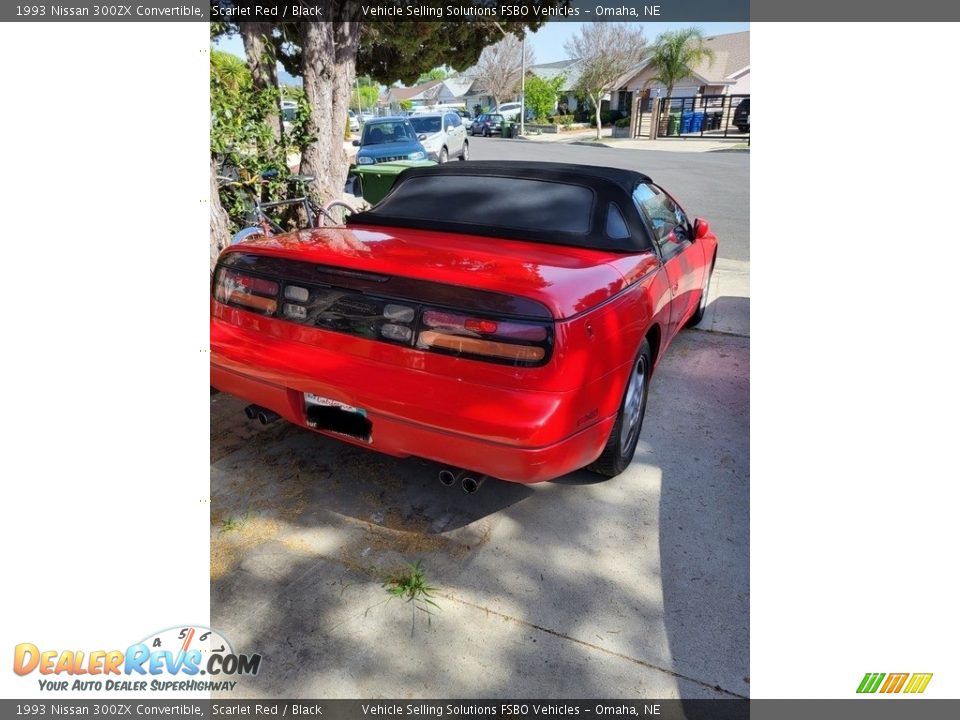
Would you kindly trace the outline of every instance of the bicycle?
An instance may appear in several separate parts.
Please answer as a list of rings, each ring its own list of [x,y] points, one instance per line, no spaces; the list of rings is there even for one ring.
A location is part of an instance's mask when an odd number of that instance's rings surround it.
[[[262,185],[279,176],[277,171],[266,171],[255,180],[245,180],[234,174],[216,176],[221,187],[238,187],[244,191],[248,207],[243,220],[250,224],[237,232],[231,237],[231,245],[256,237],[266,237],[291,231],[305,224],[306,228],[343,226],[347,218],[358,210],[345,202],[336,199],[324,206],[316,203],[306,191],[306,185],[316,180],[315,176],[295,175],[288,179],[289,186],[304,189],[301,194],[281,200],[264,202],[259,191],[253,191],[252,184]],[[289,208],[273,218],[268,211]]]

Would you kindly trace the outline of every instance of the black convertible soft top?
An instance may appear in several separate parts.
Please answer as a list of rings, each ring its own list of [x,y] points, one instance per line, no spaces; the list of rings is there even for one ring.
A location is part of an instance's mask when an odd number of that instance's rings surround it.
[[[641,173],[623,169],[559,163],[508,161],[468,161],[428,167],[409,168],[400,174],[389,194],[374,209],[349,216],[349,225],[372,225],[442,231],[584,247],[620,252],[637,252],[652,248],[649,233],[631,198],[632,190],[640,183],[651,182],[649,177]]]

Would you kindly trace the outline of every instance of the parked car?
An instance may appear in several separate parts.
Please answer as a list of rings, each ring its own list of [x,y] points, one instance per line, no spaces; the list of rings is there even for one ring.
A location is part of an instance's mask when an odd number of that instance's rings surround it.
[[[750,99],[745,97],[737,106],[734,111],[734,115],[733,122],[740,132],[749,132],[750,126]]]
[[[519,120],[519,117],[522,107],[520,102],[511,102],[499,106],[496,112],[508,120]]]
[[[479,134],[488,137],[494,134],[500,134],[504,117],[499,114],[484,113],[480,115],[472,124],[470,130],[471,137]]]
[[[216,265],[211,302],[211,384],[250,403],[245,413],[268,423],[280,418],[336,439],[398,457],[415,456],[440,463],[445,485],[460,477],[465,490],[475,489],[486,476],[523,483],[549,480],[586,466],[603,476],[616,476],[630,464],[641,432],[650,384],[658,364],[679,331],[703,318],[718,242],[704,219],[691,220],[671,195],[647,176],[631,170],[533,162],[469,162],[406,169],[389,193],[374,209],[350,215],[345,228],[325,228],[245,241],[226,248]],[[669,396],[660,398],[657,413],[671,413]]]
[[[409,119],[399,117],[375,118],[364,125],[360,140],[353,140],[353,145],[359,147],[356,163],[360,165],[401,160],[426,160],[427,152],[418,139]]]
[[[375,118],[375,115],[371,112],[365,111],[360,113],[360,123],[363,124]]]
[[[352,110],[348,110],[349,126],[351,132],[359,132],[360,128],[360,122],[358,117],[356,113]]]
[[[454,112],[412,116],[409,120],[423,146],[428,154],[428,158],[442,164],[452,157],[457,157],[462,160],[467,160],[469,156],[469,143],[466,137],[466,131],[460,121],[460,117]]]
[[[281,103],[282,125],[283,123],[284,132],[290,134],[293,130],[293,122],[295,121],[297,112],[297,104],[295,101],[283,100]]]

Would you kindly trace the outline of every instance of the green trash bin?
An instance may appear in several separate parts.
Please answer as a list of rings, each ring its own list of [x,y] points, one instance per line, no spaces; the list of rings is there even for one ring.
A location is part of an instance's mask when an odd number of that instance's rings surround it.
[[[359,165],[353,168],[352,173],[359,178],[361,185],[361,192],[364,199],[373,206],[386,196],[392,187],[398,175],[408,168],[430,166],[436,165],[434,161],[424,160],[403,160],[369,165]]]
[[[668,132],[668,136],[674,136],[679,134],[681,123],[681,113],[671,113],[669,117]]]

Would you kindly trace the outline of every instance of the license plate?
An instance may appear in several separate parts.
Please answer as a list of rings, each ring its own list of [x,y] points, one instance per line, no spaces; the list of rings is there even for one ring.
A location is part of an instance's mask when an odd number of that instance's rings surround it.
[[[366,410],[359,408],[328,398],[309,393],[304,393],[304,400],[306,405],[310,405],[332,407],[336,407],[345,411],[357,414],[366,417]]]

